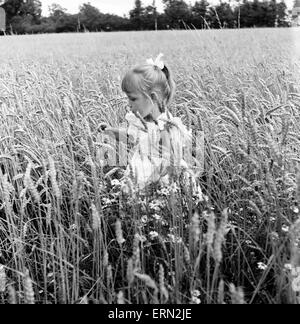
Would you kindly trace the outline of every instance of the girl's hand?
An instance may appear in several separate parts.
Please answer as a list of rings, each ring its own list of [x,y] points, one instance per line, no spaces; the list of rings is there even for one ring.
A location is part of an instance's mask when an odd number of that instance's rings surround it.
[[[118,130],[118,129],[110,127],[108,124],[104,123],[103,123],[101,124],[100,124],[98,128],[100,132],[102,132],[104,134],[112,136],[117,136]]]
[[[105,123],[100,123],[100,125],[98,127],[98,131],[104,132],[105,131],[109,128],[109,125]]]

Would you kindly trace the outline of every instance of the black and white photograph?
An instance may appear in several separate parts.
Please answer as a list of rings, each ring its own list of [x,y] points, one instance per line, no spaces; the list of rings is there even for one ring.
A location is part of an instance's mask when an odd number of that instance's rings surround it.
[[[147,320],[192,320],[201,315],[203,305],[300,304],[300,0],[0,0],[0,305],[17,304],[95,304],[106,308],[100,317],[104,320],[143,322]]]

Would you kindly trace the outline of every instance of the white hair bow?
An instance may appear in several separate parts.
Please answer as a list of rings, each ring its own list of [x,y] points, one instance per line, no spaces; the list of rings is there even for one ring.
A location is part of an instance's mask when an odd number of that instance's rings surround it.
[[[165,66],[163,61],[160,59],[165,55],[161,53],[160,53],[155,60],[154,62],[152,58],[147,60],[147,64],[149,64],[155,66],[156,66],[162,70],[163,70]]]

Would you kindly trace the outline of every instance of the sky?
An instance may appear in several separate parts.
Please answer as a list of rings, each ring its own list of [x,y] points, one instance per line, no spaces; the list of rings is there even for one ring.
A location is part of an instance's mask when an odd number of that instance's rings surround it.
[[[48,16],[48,6],[54,3],[60,4],[63,7],[67,9],[68,13],[78,13],[80,4],[90,2],[94,6],[100,9],[101,12],[105,13],[109,13],[116,14],[120,16],[127,15],[134,6],[134,0],[75,0],[41,0],[43,8],[43,16]],[[156,0],[158,11],[163,12],[163,5],[161,0]],[[153,0],[142,0],[143,5],[151,5]],[[294,0],[284,0],[289,8],[293,6],[292,5]],[[217,4],[220,1],[216,0],[208,0],[209,3]],[[187,3],[193,3],[196,1],[191,0],[187,0]]]
[[[94,6],[100,9],[101,13],[109,13],[116,14],[122,16],[125,14],[127,15],[134,6],[134,0],[76,0],[41,0],[43,8],[43,15],[48,15],[48,6],[53,3],[56,3],[67,9],[69,13],[78,13],[80,4],[90,2]],[[163,12],[163,6],[161,0],[156,0],[158,10]],[[152,0],[142,0],[143,5],[148,5],[152,4]]]

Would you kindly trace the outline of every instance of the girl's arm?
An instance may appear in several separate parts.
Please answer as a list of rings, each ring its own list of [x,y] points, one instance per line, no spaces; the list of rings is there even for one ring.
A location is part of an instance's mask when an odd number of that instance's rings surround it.
[[[119,141],[120,141],[126,144],[127,144],[129,140],[129,142],[133,143],[133,137],[128,134],[128,130],[125,128],[120,128],[106,127],[104,131],[104,133],[109,135],[110,136],[114,136],[118,142]]]

